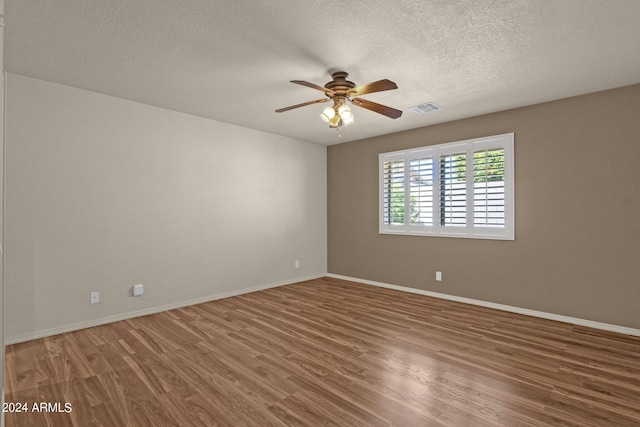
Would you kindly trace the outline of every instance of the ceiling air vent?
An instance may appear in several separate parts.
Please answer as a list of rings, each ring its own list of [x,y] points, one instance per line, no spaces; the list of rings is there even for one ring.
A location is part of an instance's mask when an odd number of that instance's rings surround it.
[[[440,110],[441,108],[440,106],[433,102],[427,102],[422,104],[421,104],[408,108],[412,111],[419,114],[425,114],[431,112]]]

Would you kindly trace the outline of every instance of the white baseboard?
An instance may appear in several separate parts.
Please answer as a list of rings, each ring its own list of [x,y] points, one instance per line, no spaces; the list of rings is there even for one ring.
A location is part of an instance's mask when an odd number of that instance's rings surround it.
[[[310,276],[297,278],[289,280],[271,283],[243,289],[203,297],[130,312],[90,320],[38,331],[31,333],[5,337],[5,345],[14,344],[40,338],[102,325],[133,318],[157,313],[174,309],[226,298],[258,291],[281,286],[319,278],[326,277],[326,274],[321,274]]]
[[[357,282],[370,285],[433,297],[448,300],[514,313],[582,326],[634,336],[640,336],[640,329],[633,328],[610,324],[538,311],[479,300],[461,297],[391,284],[329,273],[328,272],[327,277]]]
[[[330,277],[345,280],[412,293],[484,307],[551,320],[634,336],[640,336],[640,329],[626,327],[566,316],[478,300],[385,283],[364,279],[330,273],[326,273],[256,286],[252,287],[169,304],[76,323],[70,324],[26,334],[5,337],[5,344],[8,345],[59,334],[152,314],[183,307],[254,292],[294,283],[326,277]]]

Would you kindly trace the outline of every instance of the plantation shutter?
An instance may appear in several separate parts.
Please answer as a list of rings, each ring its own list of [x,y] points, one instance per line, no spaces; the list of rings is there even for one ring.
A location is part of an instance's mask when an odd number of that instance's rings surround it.
[[[397,160],[384,162],[383,171],[383,216],[385,225],[403,225],[405,222],[404,179],[404,160]]]
[[[458,154],[444,155],[440,156],[440,203],[439,220],[441,226],[451,226],[458,227],[466,225],[466,208],[467,204],[466,199],[466,156],[463,152]]]
[[[474,226],[483,227],[505,227],[505,169],[504,167],[505,155],[504,149],[493,149],[491,150],[483,150],[474,152],[473,168],[474,182],[474,215],[473,222]]]
[[[378,154],[379,174],[379,233],[392,234],[513,240],[515,231],[514,198],[514,137],[512,133],[414,148]]]
[[[410,160],[409,164],[410,172],[410,199],[409,203],[410,207],[410,224],[418,226],[432,226],[434,219],[434,200],[433,179],[434,169],[433,158],[429,157]]]

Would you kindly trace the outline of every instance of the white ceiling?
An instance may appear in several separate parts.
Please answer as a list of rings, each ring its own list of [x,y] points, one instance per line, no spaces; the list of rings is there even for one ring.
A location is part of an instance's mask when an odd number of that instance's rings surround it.
[[[5,67],[7,71],[247,127],[328,145],[640,82],[640,0],[368,0],[356,1],[314,0],[5,0]],[[318,117],[326,104],[317,104],[278,114],[273,110],[323,97],[321,92],[288,82],[297,78],[324,86],[333,70],[345,70],[358,85],[386,78],[398,83],[398,90],[364,95],[366,99],[405,111],[397,121],[354,106],[355,125],[342,129],[342,139]],[[422,116],[407,110],[411,106],[432,100],[444,108]]]

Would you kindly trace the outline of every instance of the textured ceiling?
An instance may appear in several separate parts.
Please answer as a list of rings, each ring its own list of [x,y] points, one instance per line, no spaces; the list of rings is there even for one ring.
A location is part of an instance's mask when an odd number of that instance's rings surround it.
[[[333,144],[640,82],[640,0],[459,0],[366,0],[360,1],[236,0],[5,0],[5,65],[7,71],[247,127],[324,144]],[[275,109],[323,97],[320,92],[288,82],[297,79],[324,85],[334,70],[345,70],[358,85],[385,78],[395,81],[400,89],[362,96],[366,99],[405,111],[397,121],[354,106],[355,124],[342,130],[342,139],[318,117],[326,104],[316,104],[276,115]],[[422,116],[407,110],[411,106],[432,100],[444,108]]]

